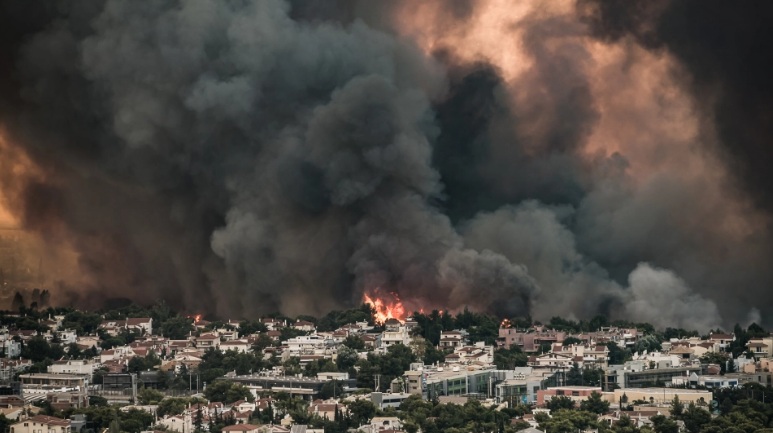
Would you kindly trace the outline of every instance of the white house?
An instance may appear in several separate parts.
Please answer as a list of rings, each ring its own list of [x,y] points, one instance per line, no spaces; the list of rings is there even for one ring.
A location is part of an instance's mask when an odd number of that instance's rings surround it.
[[[10,425],[10,433],[70,433],[70,421],[68,420],[55,417],[42,415],[37,415],[14,424]]]

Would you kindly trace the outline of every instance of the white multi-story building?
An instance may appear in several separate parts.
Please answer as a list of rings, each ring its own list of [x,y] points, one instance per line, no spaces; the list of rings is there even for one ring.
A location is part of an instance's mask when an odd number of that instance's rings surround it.
[[[57,374],[63,374],[86,375],[91,376],[95,370],[102,365],[91,360],[86,359],[84,360],[68,360],[56,361],[51,365],[47,367],[48,373]]]
[[[464,346],[466,339],[466,334],[459,330],[455,330],[453,331],[441,331],[439,345],[442,348],[458,348]]]
[[[381,348],[385,349],[396,344],[402,344],[407,346],[410,344],[411,340],[408,327],[394,319],[389,319],[385,324],[385,330],[382,334],[381,341]]]
[[[220,343],[220,351],[225,352],[232,350],[241,353],[247,353],[251,351],[252,347],[249,342],[245,339],[240,339],[236,340],[231,340]]]
[[[78,338],[77,333],[73,330],[68,329],[68,330],[57,331],[57,335],[62,344],[66,345],[69,344],[76,343]]]
[[[335,342],[331,339],[319,334],[310,334],[312,335],[293,337],[281,343],[287,346],[287,351],[290,356],[311,355],[324,355],[331,351],[335,345]]]
[[[13,337],[8,333],[8,330],[4,328],[0,333],[0,348],[2,348],[2,356],[8,358],[14,358],[20,356],[21,352],[21,344],[11,338]]]

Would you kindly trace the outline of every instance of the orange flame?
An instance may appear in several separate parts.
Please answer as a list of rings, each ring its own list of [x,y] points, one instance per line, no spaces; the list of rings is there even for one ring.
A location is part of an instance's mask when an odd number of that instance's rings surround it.
[[[395,319],[401,322],[405,322],[406,314],[405,308],[398,295],[393,292],[389,293],[390,300],[383,297],[379,297],[379,292],[377,288],[371,295],[365,294],[363,296],[363,302],[369,305],[375,310],[374,315],[374,319],[378,324],[383,324],[389,319]]]

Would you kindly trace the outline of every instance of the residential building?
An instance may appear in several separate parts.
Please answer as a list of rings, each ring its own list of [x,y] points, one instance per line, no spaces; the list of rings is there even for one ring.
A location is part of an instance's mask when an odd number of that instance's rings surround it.
[[[668,368],[648,368],[648,363],[645,361],[636,361],[634,362],[628,362],[624,365],[612,365],[605,369],[603,379],[603,387],[605,391],[611,391],[617,388],[637,388],[667,386],[672,385],[675,378],[678,381],[680,377],[686,377],[693,373],[701,373],[703,368],[698,365]]]
[[[601,387],[583,386],[564,386],[560,387],[554,387],[543,390],[539,390],[537,393],[537,406],[545,406],[549,400],[563,396],[568,397],[577,403],[587,399],[594,392],[601,394]]]
[[[408,328],[397,320],[395,319],[388,319],[385,323],[385,330],[382,334],[381,341],[381,348],[384,349],[396,344],[402,344],[408,346],[410,345],[411,339]]]
[[[336,417],[336,412],[341,413],[345,413],[347,410],[346,406],[338,403],[332,403],[317,401],[312,403],[309,407],[309,411],[311,415],[316,415],[323,419],[334,420]]]
[[[290,356],[313,355],[328,355],[333,353],[333,349],[335,345],[334,341],[330,338],[326,338],[319,334],[313,334],[306,336],[300,336],[294,337],[282,342],[286,346]]]
[[[453,349],[464,346],[466,342],[466,333],[459,330],[452,331],[441,331],[439,342],[439,347],[442,349]]]
[[[47,367],[48,373],[59,374],[65,374],[86,375],[90,378],[96,369],[100,367],[100,364],[88,359],[81,360],[66,360],[56,361],[51,365]]]
[[[195,342],[197,347],[195,348],[205,350],[211,348],[218,349],[220,345],[220,335],[213,333],[206,333],[196,338]]]
[[[537,394],[539,390],[555,384],[557,373],[544,372],[528,367],[516,367],[513,371],[513,376],[506,379],[495,384],[494,389],[494,395],[496,403],[508,403],[511,408],[519,403],[524,404],[531,404],[537,402]]]
[[[669,405],[677,396],[680,401],[686,405],[690,403],[701,404],[706,404],[712,400],[712,391],[702,390],[673,388],[669,387],[660,387],[658,388],[625,388],[603,393],[603,397],[612,404],[627,403],[631,403],[637,401],[642,401],[659,405]]]
[[[407,399],[414,394],[403,392],[394,393],[390,393],[372,392],[371,395],[371,402],[378,408],[382,410],[389,407],[397,408]]]
[[[773,357],[773,336],[768,336],[768,337],[752,339],[747,343],[747,349],[753,353],[754,353],[755,358],[768,358]]]
[[[10,426],[10,433],[70,433],[70,421],[65,419],[50,416],[40,415],[36,415],[25,420],[15,423]]]
[[[711,333],[708,340],[718,345],[719,349],[723,351],[727,349],[730,344],[735,340],[734,334],[716,333]]]

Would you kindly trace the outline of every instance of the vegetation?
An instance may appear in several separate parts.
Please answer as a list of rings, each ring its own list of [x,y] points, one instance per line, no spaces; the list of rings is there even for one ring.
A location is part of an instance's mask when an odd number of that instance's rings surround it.
[[[595,428],[601,433],[676,433],[682,424],[688,433],[773,433],[773,389],[756,384],[747,384],[735,389],[714,390],[715,403],[685,404],[675,398],[668,414],[653,417],[651,426],[639,427],[626,415],[611,425],[598,421],[598,414],[609,413],[609,404],[597,393],[578,403],[562,395],[547,402],[552,415],[538,414],[534,418],[547,433],[571,432]],[[410,347],[399,344],[390,347],[383,356],[370,351],[363,360],[359,353],[367,349],[362,338],[352,335],[344,341],[335,360],[316,360],[302,366],[296,357],[282,363],[285,373],[313,376],[321,372],[348,372],[361,388],[385,391],[394,379],[400,379],[413,362],[421,361],[427,364],[443,361],[447,353],[437,347],[441,332],[465,328],[471,340],[494,344],[498,336],[499,320],[493,316],[465,310],[454,315],[436,310],[427,314],[415,313],[415,339]],[[407,432],[515,432],[529,425],[513,418],[529,412],[531,407],[492,408],[473,400],[462,405],[444,404],[411,396],[398,410],[379,411],[368,399],[347,402],[348,410],[337,410],[332,420],[310,415],[306,402],[282,393],[274,393],[274,402],[266,409],[253,412],[253,423],[278,423],[285,414],[302,423],[331,432],[343,432],[356,427],[379,415],[399,415]],[[165,396],[165,389],[190,389],[194,380],[208,385],[204,394],[208,400],[229,403],[254,398],[248,389],[239,383],[222,379],[226,373],[246,374],[280,365],[277,359],[263,359],[262,350],[278,343],[263,333],[253,345],[254,353],[207,351],[195,372],[184,368],[176,374],[161,372],[152,384],[160,389],[139,388],[138,403],[158,405],[157,415],[174,414],[201,400]],[[98,328],[102,318],[118,320],[128,317],[153,317],[155,331],[170,338],[181,339],[196,331],[190,318],[175,313],[162,302],[147,308],[130,305],[95,313],[50,308],[42,310],[20,306],[23,316],[0,315],[0,323],[10,329],[28,329],[45,332],[41,322],[51,315],[64,315],[64,326],[81,334],[96,334],[102,337],[102,349],[131,343],[140,337],[139,333],[126,331],[114,336],[103,335]],[[598,315],[590,320],[575,321],[554,317],[544,326],[569,333],[594,331],[607,326],[634,327],[644,334],[631,349],[608,343],[610,364],[622,364],[636,353],[658,351],[667,339],[699,335],[694,331],[672,328],[657,331],[650,324],[613,321]],[[41,403],[41,413],[63,417],[76,413],[85,413],[94,429],[133,433],[148,429],[154,418],[147,413],[134,410],[125,412],[109,406],[104,398],[91,397],[89,408],[55,412],[48,403]],[[54,360],[91,358],[97,354],[94,349],[83,350],[74,344],[64,345],[55,336],[51,341],[36,335],[22,344],[22,356],[33,361],[32,371],[44,371]],[[708,353],[700,361],[720,365],[723,373],[732,371],[732,358],[745,353],[748,340],[769,334],[756,323],[745,328],[735,325],[736,340],[729,345],[727,353]],[[320,330],[331,330],[355,321],[373,323],[371,307],[364,305],[355,309],[332,312],[320,319],[304,316],[297,319],[315,322]],[[575,365],[565,373],[567,385],[599,386],[602,379],[602,370]],[[526,365],[527,357],[518,347],[495,350],[494,362],[499,369],[511,369]],[[136,373],[157,370],[165,354],[152,353],[147,358],[132,358],[128,370]],[[239,335],[244,336],[267,330],[264,324],[254,320],[242,320],[239,325]],[[336,397],[344,393],[341,384],[333,381],[323,387],[320,398]],[[208,428],[217,431],[234,420],[215,416]],[[528,318],[509,318],[510,325],[520,329],[534,323]],[[304,333],[291,328],[280,329],[283,340]],[[210,329],[232,326],[214,319],[209,325]],[[195,415],[196,429],[203,429],[203,418],[199,411]],[[581,339],[568,336],[564,344],[579,344]],[[0,416],[0,428],[7,429],[9,421]],[[95,373],[94,383],[99,384],[104,371]]]

